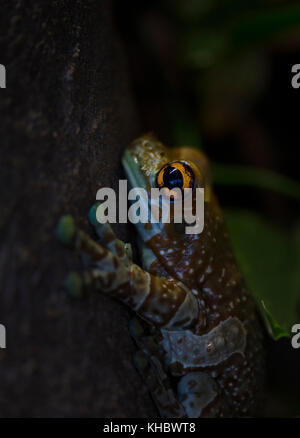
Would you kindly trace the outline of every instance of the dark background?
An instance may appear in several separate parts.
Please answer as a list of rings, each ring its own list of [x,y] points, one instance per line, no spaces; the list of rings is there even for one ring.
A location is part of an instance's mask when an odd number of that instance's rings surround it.
[[[0,91],[0,137],[1,141],[0,204],[0,321],[7,328],[7,350],[0,350],[0,416],[45,416],[152,417],[158,414],[131,361],[134,346],[128,332],[129,312],[119,304],[102,295],[76,301],[69,298],[62,287],[66,272],[80,267],[80,262],[60,246],[55,237],[55,227],[61,214],[71,213],[83,229],[90,230],[86,216],[100,186],[116,187],[122,175],[120,159],[123,148],[142,132],[153,131],[167,144],[175,144],[179,139],[174,130],[176,116],[194,126],[212,161],[244,164],[271,169],[298,179],[298,92],[291,87],[291,66],[300,62],[298,38],[293,36],[284,42],[280,40],[263,46],[262,53],[266,61],[267,79],[249,106],[244,99],[233,100],[234,114],[239,113],[240,105],[245,109],[240,117],[228,116],[225,124],[220,122],[232,107],[232,102],[219,114],[202,91],[195,98],[194,73],[183,68],[177,57],[181,29],[161,2],[73,0],[69,1],[14,1],[1,1],[0,30],[0,62],[7,67],[7,88]],[[268,341],[269,372],[268,376],[270,400],[282,400],[270,403],[270,415],[298,415],[300,411],[294,401],[298,379],[299,353],[290,349],[288,340],[276,342]],[[298,217],[296,202],[273,193],[248,189],[245,203],[287,229]],[[242,206],[239,188],[216,187],[222,205]],[[117,234],[126,241],[135,240],[131,226],[116,226]],[[220,81],[224,71],[220,68]]]

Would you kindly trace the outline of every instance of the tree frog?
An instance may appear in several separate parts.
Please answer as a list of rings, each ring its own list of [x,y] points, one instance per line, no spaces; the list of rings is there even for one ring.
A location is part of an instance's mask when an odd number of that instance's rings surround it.
[[[125,150],[122,161],[130,186],[144,188],[148,191],[153,187],[204,188],[204,230],[199,234],[186,234],[181,223],[137,223],[142,267],[132,262],[130,246],[119,240],[108,223],[101,224],[96,220],[97,203],[90,211],[89,218],[99,238],[99,243],[75,226],[73,219],[69,216],[64,216],[57,227],[60,241],[84,255],[88,261],[88,268],[81,274],[71,274],[68,279],[68,286],[74,293],[88,289],[105,293],[121,301],[132,309],[134,316],[130,324],[130,330],[138,349],[134,358],[135,364],[149,390],[161,416],[167,418],[230,417],[254,416],[259,413],[264,376],[263,333],[252,296],[247,289],[234,257],[222,213],[212,189],[209,162],[204,153],[189,147],[167,148],[152,135],[148,134],[137,139]]]

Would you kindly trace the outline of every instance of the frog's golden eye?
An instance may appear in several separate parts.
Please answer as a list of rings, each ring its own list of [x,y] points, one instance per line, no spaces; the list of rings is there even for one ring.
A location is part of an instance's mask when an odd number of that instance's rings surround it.
[[[158,172],[157,177],[157,186],[160,188],[165,187],[171,190],[175,188],[185,189],[186,188],[193,188],[195,181],[195,176],[193,171],[191,167],[187,163],[179,161],[175,161],[167,164]]]

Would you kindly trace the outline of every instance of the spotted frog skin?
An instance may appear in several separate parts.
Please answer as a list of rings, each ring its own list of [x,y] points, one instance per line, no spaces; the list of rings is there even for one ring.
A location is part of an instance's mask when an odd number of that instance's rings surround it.
[[[180,174],[181,164],[190,170],[188,185],[195,187],[205,187],[204,231],[199,234],[186,234],[181,224],[137,224],[143,269],[132,262],[130,246],[118,240],[108,223],[101,225],[96,219],[97,204],[91,209],[89,217],[100,240],[99,244],[76,227],[71,217],[66,216],[61,219],[58,228],[59,237],[64,243],[82,253],[88,261],[88,268],[81,274],[71,274],[68,279],[68,286],[74,293],[88,289],[108,294],[130,307],[135,315],[130,324],[130,331],[138,347],[134,362],[149,390],[161,416],[169,418],[228,417],[259,416],[264,372],[264,362],[262,350],[262,331],[253,300],[245,285],[233,255],[223,216],[212,190],[208,160],[203,153],[191,148],[168,149],[152,135],[144,135],[135,141],[125,150],[122,162],[131,187],[143,187],[148,191],[160,181],[172,183],[171,176],[175,166],[176,182],[181,185],[187,176]],[[159,172],[168,167],[167,178]]]

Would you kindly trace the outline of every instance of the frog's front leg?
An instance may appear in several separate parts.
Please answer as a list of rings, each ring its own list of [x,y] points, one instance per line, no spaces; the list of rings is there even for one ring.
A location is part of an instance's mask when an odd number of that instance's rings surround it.
[[[80,275],[76,274],[76,290],[90,288],[109,294],[118,299],[130,307],[144,319],[158,326],[170,329],[180,327],[181,329],[189,327],[195,322],[198,316],[198,304],[196,299],[190,291],[181,283],[173,279],[154,276],[131,262],[124,243],[116,239],[115,235],[110,233],[110,227],[105,230],[105,226],[91,220],[96,227],[96,232],[106,240],[106,246],[110,245],[110,249],[105,248],[76,227],[72,218],[68,216],[62,218],[58,227],[58,235],[61,241],[68,246],[88,256],[91,262],[92,267]]]

